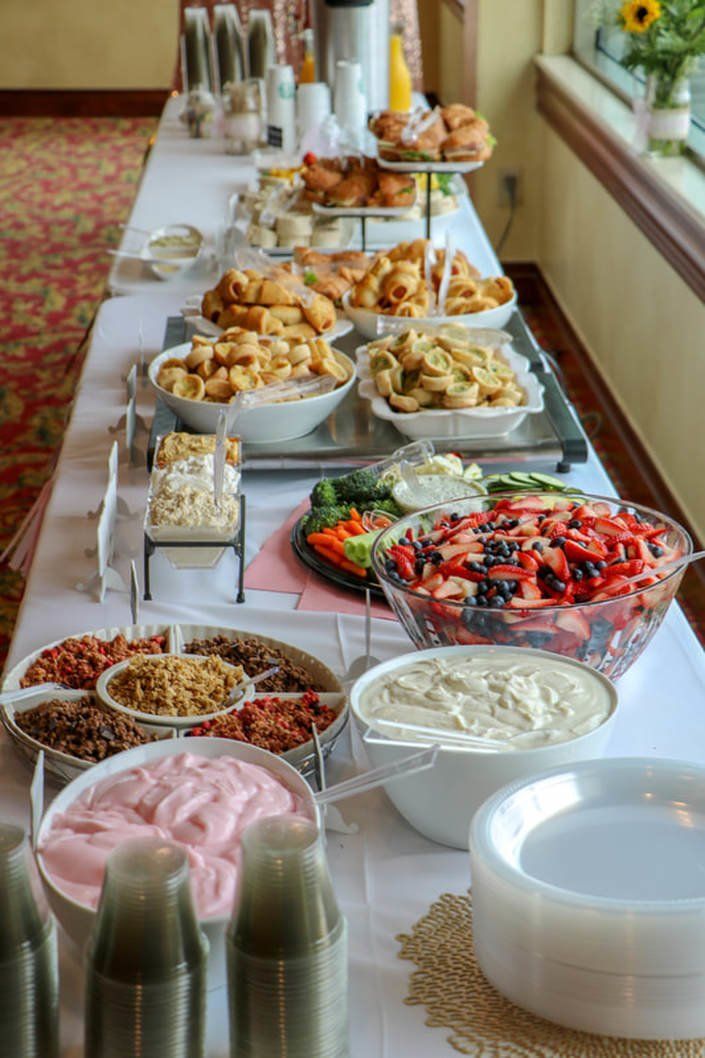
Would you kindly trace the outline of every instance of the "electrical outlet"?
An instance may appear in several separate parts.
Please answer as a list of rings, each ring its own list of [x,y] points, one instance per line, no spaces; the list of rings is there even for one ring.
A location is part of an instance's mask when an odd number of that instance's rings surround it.
[[[516,206],[520,205],[522,200],[522,186],[521,171],[518,169],[501,169],[498,173],[498,205],[508,209],[513,204]]]

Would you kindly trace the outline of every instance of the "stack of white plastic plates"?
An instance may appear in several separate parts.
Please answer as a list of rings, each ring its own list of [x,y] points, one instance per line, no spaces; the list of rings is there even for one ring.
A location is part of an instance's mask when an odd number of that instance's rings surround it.
[[[705,769],[686,763],[655,759],[626,758],[589,761],[550,771],[504,788],[485,803],[473,819],[470,836],[475,954],[486,977],[509,999],[532,1012],[568,1027],[606,1035],[652,1039],[684,1039],[705,1036]]]

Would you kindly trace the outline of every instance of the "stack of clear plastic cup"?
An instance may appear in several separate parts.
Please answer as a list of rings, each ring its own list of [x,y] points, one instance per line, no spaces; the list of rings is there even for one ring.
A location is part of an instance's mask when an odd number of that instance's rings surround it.
[[[347,979],[347,927],[336,901],[319,833],[314,822],[295,816],[281,816],[258,821],[245,830],[242,841],[242,862],[239,898],[229,930],[227,947],[231,1058],[344,1058],[348,1053]]]
[[[156,839],[137,839],[121,845],[109,857],[94,929],[87,948],[85,1058],[202,1058],[204,1049],[206,976],[208,945],[198,926],[189,884],[187,856],[183,849]]]
[[[0,825],[0,983],[0,1053],[17,1058],[58,1058],[59,1049],[58,1026],[58,963],[55,925],[47,904],[27,838],[21,828],[9,825]]]

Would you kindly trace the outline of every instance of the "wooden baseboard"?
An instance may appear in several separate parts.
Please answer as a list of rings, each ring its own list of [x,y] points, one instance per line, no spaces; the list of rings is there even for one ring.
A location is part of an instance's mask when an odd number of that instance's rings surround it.
[[[557,353],[559,365],[562,354],[574,357],[593,396],[595,405],[600,409],[604,420],[636,471],[634,478],[639,484],[635,492],[624,498],[656,508],[669,514],[684,526],[693,539],[696,549],[703,546],[696,531],[660,470],[651,457],[638,434],[611,393],[610,388],[600,368],[571,325],[539,267],[534,262],[513,262],[505,266],[517,288],[520,303],[542,309],[550,314],[558,349],[548,351]],[[705,572],[694,566],[699,578],[705,583]]]
[[[0,114],[7,116],[37,117],[42,116],[71,117],[148,117],[160,115],[170,93],[169,89],[99,90],[88,89],[74,90],[12,90],[2,89],[0,93]]]

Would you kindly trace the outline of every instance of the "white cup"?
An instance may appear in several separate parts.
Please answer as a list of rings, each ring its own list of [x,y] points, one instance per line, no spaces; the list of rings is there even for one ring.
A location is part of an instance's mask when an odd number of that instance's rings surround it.
[[[266,79],[268,141],[271,146],[280,147],[285,153],[294,152],[296,144],[295,100],[296,91],[293,70],[289,64],[276,64],[268,67]]]
[[[303,140],[309,132],[315,132],[331,112],[331,95],[329,86],[323,82],[303,83],[297,88],[296,105],[296,110],[299,141]]]
[[[336,71],[334,91],[334,111],[340,125],[359,135],[363,134],[367,117],[367,106],[360,62],[345,60],[338,60],[336,64]]]

